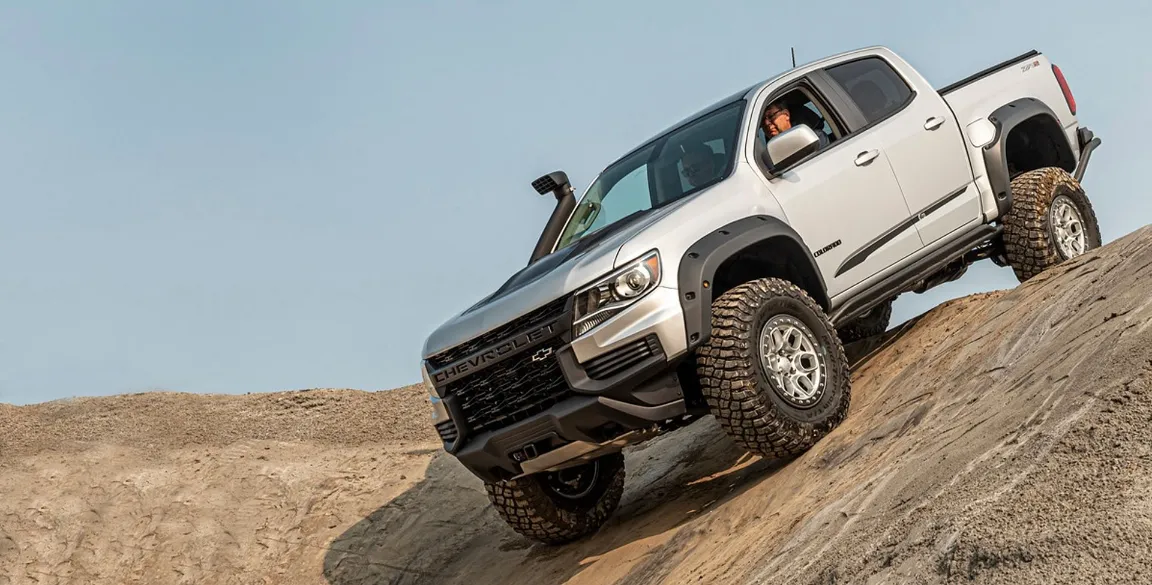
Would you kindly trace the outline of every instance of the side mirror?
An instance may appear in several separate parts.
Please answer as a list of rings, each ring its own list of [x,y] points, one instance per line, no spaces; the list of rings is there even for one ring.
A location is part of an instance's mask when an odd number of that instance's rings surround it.
[[[774,170],[786,168],[817,150],[819,146],[819,139],[813,130],[805,124],[799,124],[770,139],[767,143],[765,158],[769,167]]]

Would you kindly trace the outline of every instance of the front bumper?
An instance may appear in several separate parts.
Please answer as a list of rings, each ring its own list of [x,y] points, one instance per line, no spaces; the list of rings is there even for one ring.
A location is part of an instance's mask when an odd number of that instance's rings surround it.
[[[603,396],[577,396],[560,403],[545,412],[512,425],[475,437],[454,454],[463,465],[483,480],[493,482],[528,474],[556,469],[622,448],[625,443],[620,441],[627,434],[685,414],[687,409],[674,372],[652,379],[644,388],[651,393],[661,393],[671,400],[655,406],[644,406]]]
[[[571,340],[571,301],[555,317],[526,323],[483,345],[472,344],[467,356],[456,355],[451,364],[425,362],[427,384],[433,388],[433,420],[448,452],[456,456],[469,470],[486,481],[496,481],[564,466],[618,448],[636,431],[687,413],[677,369],[685,347],[683,318],[675,289],[659,287],[579,340]]]

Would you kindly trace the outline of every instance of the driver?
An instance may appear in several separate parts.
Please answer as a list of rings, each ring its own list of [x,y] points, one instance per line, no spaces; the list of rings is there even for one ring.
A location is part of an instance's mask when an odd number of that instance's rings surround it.
[[[688,147],[680,160],[682,168],[681,173],[692,187],[698,187],[714,179],[718,171],[715,164],[715,154],[709,146],[703,144]]]
[[[771,104],[765,109],[762,126],[769,140],[793,127],[793,117],[787,103],[782,99]],[[827,146],[829,142],[828,137],[817,122],[804,115],[813,113],[802,105],[796,106],[801,114],[799,123],[809,126],[815,133],[819,141],[820,148]]]
[[[763,121],[764,128],[767,134],[769,139],[776,136],[781,133],[788,130],[792,127],[790,110],[784,102],[781,100],[771,104],[765,109]]]

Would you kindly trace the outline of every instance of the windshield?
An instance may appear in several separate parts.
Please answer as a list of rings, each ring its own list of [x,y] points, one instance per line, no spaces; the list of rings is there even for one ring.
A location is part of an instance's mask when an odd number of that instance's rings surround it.
[[[719,182],[731,169],[745,100],[738,100],[702,116],[652,141],[605,169],[589,188],[575,210],[557,244],[557,249],[563,248],[590,234],[630,216],[664,205]]]

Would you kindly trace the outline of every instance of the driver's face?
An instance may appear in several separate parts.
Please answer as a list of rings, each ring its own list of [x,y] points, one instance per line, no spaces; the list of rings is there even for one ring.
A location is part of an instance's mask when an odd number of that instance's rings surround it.
[[[711,157],[690,153],[683,158],[681,162],[683,167],[682,174],[692,186],[697,186],[712,178],[714,170]]]
[[[790,112],[786,109],[773,104],[766,109],[764,116],[764,125],[770,137],[775,136],[791,128],[790,117]]]

